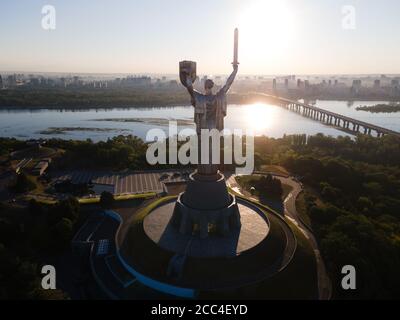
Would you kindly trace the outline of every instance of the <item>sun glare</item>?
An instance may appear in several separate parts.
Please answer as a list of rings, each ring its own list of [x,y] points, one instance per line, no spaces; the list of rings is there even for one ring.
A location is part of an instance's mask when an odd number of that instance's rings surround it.
[[[256,135],[260,134],[266,129],[271,128],[274,124],[276,116],[274,109],[263,103],[256,103],[249,106],[246,110],[246,120],[248,127],[252,129]]]
[[[292,41],[294,39],[295,25],[294,17],[290,8],[283,0],[261,0],[249,6],[249,7],[244,11],[239,20],[241,51],[242,56],[247,60],[252,60],[262,58],[275,58],[284,56]]]

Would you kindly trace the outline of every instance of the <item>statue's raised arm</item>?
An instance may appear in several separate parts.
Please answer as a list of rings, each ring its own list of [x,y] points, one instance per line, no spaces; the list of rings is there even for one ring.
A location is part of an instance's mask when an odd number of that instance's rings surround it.
[[[231,86],[234,81],[235,78],[238,71],[238,64],[234,64],[233,67],[233,71],[229,77],[228,78],[225,85],[222,87],[221,91],[224,91],[226,93],[228,92]]]

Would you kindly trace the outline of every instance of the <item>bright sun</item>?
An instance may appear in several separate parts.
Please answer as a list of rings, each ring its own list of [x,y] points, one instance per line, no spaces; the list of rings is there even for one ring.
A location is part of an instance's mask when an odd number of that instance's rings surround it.
[[[246,111],[246,120],[249,128],[253,129],[256,135],[261,134],[265,129],[269,129],[274,126],[276,119],[276,112],[275,108],[274,108],[262,103],[257,103],[250,105]]]
[[[283,0],[260,0],[253,4],[244,11],[239,20],[240,38],[241,53],[244,59],[250,59],[252,60],[262,58],[282,58],[285,54],[291,43],[294,38],[295,28],[295,24],[294,17],[290,8]]]

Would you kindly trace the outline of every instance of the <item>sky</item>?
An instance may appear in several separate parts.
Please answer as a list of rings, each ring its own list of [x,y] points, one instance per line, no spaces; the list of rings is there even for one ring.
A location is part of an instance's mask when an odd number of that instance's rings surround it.
[[[241,74],[277,75],[294,74],[400,74],[400,43],[398,37],[400,33],[400,1],[394,0],[175,0],[0,0],[0,71],[99,73],[134,73],[177,74],[179,60],[196,60],[198,74],[226,74],[230,72],[233,53],[233,32],[235,27],[239,27],[239,58]],[[45,4],[55,7],[55,30],[45,30],[42,26],[42,8]],[[351,6],[350,11],[343,6]]]

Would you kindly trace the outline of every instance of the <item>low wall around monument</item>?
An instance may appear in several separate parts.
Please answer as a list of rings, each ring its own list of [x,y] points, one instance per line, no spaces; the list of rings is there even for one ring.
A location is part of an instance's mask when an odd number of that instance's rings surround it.
[[[127,271],[133,275],[139,282],[148,287],[155,290],[171,295],[184,298],[193,299],[195,298],[197,294],[196,290],[189,288],[184,288],[175,286],[158,281],[148,277],[140,273],[129,265],[124,259],[121,253],[117,239],[123,221],[119,214],[108,209],[105,213],[110,217],[120,223],[120,225],[115,235],[116,253],[118,258]],[[171,201],[169,198],[166,202]]]

